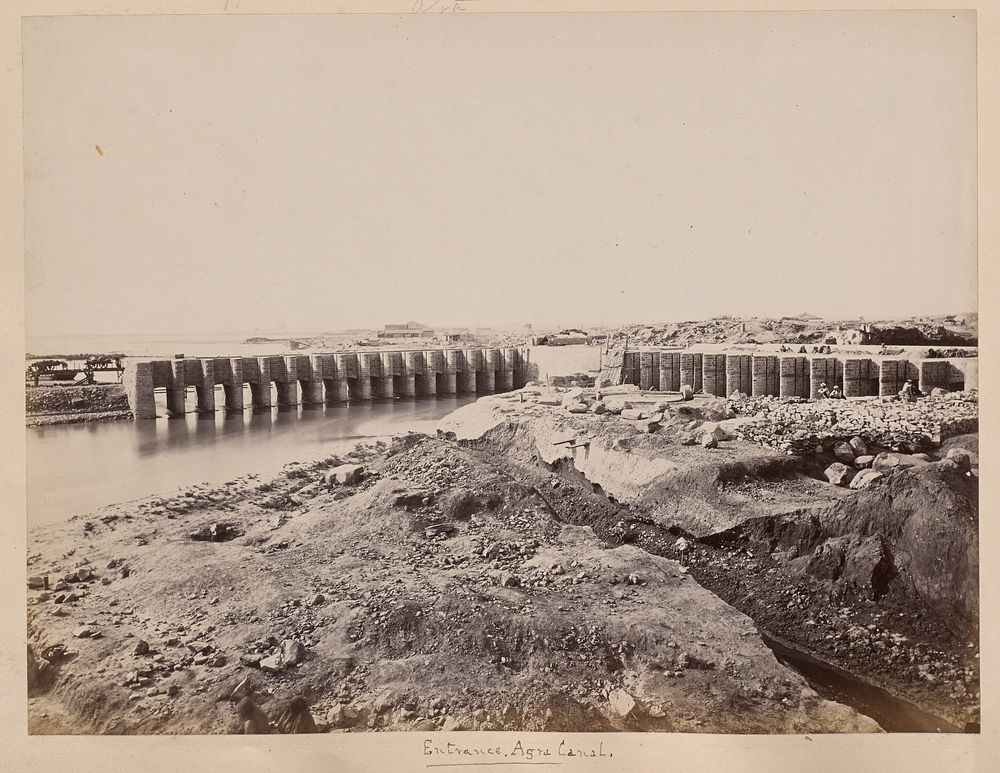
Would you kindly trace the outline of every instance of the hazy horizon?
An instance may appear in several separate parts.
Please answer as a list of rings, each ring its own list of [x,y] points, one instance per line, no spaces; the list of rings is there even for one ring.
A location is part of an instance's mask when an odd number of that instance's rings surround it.
[[[478,327],[530,323],[537,327],[695,320],[724,315],[778,317],[808,312],[829,319],[888,319],[976,312],[976,31],[974,11],[910,12],[470,15],[464,16],[33,17],[24,22],[26,314],[28,336],[223,334],[330,332],[416,320],[440,327]]]

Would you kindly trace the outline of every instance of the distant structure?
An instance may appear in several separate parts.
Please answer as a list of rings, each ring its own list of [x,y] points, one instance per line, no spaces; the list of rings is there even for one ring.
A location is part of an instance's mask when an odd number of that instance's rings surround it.
[[[550,346],[573,345],[581,345],[591,343],[591,336],[585,331],[577,329],[566,329],[554,334],[530,337],[531,345],[538,346],[546,345]]]
[[[817,321],[822,319],[821,317],[811,314],[807,312],[803,312],[792,319],[797,319],[803,321]]]
[[[411,321],[405,324],[386,324],[383,330],[377,332],[377,337],[383,339],[414,338],[434,337],[434,329],[416,321]]]

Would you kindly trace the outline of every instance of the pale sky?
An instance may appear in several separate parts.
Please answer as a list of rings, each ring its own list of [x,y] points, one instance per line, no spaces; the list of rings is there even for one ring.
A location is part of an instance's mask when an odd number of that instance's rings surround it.
[[[951,12],[559,15],[192,17],[49,17],[24,21],[27,333],[31,335],[332,330],[416,319],[434,325],[696,319],[717,314],[887,317],[970,311],[976,307],[976,171],[975,14]]]

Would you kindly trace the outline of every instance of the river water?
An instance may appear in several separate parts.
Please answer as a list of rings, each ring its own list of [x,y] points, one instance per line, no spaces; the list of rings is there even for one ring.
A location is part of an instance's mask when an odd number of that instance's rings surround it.
[[[434,398],[331,405],[318,409],[252,411],[229,415],[221,410],[206,418],[192,413],[184,418],[58,425],[27,430],[27,527],[57,522],[108,505],[172,491],[201,482],[221,483],[249,473],[275,473],[284,463],[348,449],[358,442],[412,431],[431,432],[442,417],[476,398],[469,396],[441,396]],[[216,334],[200,336],[92,336],[28,337],[26,349],[40,355],[121,352],[129,356],[169,358],[180,351],[189,356],[243,356],[290,353],[281,341],[246,345],[241,336]],[[591,346],[532,347],[530,356],[541,377],[597,370],[598,348]],[[165,416],[164,393],[156,392],[158,414]],[[115,373],[99,373],[98,381],[117,381]],[[225,402],[218,386],[217,406]],[[188,411],[194,408],[193,395],[188,396]],[[245,403],[251,405],[249,390],[245,392]]]
[[[272,409],[261,412],[249,410],[232,415],[220,410],[206,418],[192,413],[183,418],[56,425],[27,430],[26,447],[27,477],[27,527],[56,522],[103,506],[168,492],[202,482],[221,483],[249,473],[272,474],[288,461],[308,459],[352,448],[356,443],[412,431],[432,433],[438,421],[448,413],[475,400],[475,396],[442,396],[435,398],[327,405],[320,408]],[[162,393],[157,393],[158,413],[165,414]]]

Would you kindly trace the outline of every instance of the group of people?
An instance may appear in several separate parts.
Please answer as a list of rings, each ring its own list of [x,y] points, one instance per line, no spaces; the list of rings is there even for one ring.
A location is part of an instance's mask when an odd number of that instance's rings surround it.
[[[833,349],[828,345],[824,345],[820,346],[812,346],[812,353],[817,354],[831,354]],[[787,353],[792,353],[793,349],[790,347],[782,344],[778,352]],[[798,351],[799,354],[808,354],[808,352],[805,345],[801,345]]]
[[[918,388],[914,386],[912,380],[907,380],[898,394],[899,398],[905,402],[915,402],[917,398],[922,394]],[[834,385],[832,389],[828,388],[826,383],[822,383],[816,392],[819,399],[844,399],[842,388],[838,385]]]
[[[839,385],[835,385],[831,388],[828,388],[825,382],[820,385],[817,391],[818,397],[820,399],[843,399],[844,397],[842,389]]]

